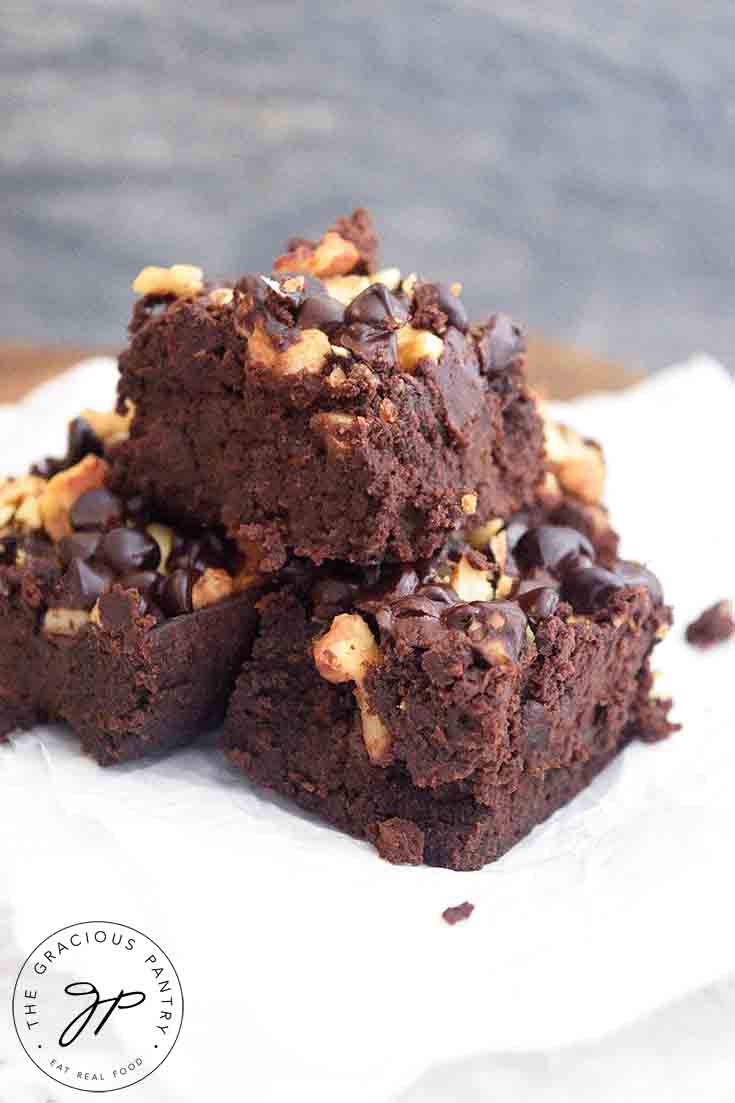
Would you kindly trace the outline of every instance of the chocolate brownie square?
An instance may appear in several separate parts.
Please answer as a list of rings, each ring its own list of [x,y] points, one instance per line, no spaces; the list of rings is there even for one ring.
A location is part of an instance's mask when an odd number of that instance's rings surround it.
[[[114,485],[125,495],[143,490],[161,515],[205,526],[221,525],[244,547],[259,546],[264,570],[280,569],[291,553],[318,563],[335,558],[366,564],[386,559],[410,561],[435,554],[447,537],[471,518],[478,523],[514,512],[534,500],[544,475],[543,423],[524,379],[524,339],[505,315],[471,326],[459,296],[460,288],[421,280],[393,269],[375,270],[375,239],[365,211],[339,221],[319,242],[291,241],[289,251],[275,262],[273,276],[245,275],[231,287],[206,285],[199,268],[145,269],[133,286],[144,296],[134,310],[129,345],[120,357],[120,410],[135,407],[129,438],[113,449]]]
[[[387,859],[473,870],[496,858],[588,783],[633,737],[656,740],[673,730],[667,719],[668,702],[653,697],[649,660],[654,645],[667,631],[671,617],[654,574],[641,565],[611,557],[609,542],[601,532],[596,543],[580,529],[559,522],[564,505],[541,519],[516,516],[505,525],[472,533],[473,545],[454,542],[430,563],[364,569],[291,563],[283,587],[260,600],[261,622],[251,658],[245,662],[228,710],[224,732],[225,754],[254,781],[285,795],[328,822],[373,842]]]
[[[257,620],[255,603],[263,588],[239,552],[213,532],[176,530],[157,521],[141,497],[121,498],[106,487],[108,466],[100,454],[105,446],[86,419],[72,423],[69,453],[65,461],[47,461],[30,475],[0,483],[0,737],[42,721],[65,721],[81,739],[83,747],[105,765],[173,747],[221,721],[238,670],[249,651]]]

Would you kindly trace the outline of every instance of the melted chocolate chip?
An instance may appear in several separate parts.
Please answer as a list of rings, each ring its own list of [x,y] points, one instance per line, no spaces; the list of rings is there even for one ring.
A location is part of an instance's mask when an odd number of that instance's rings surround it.
[[[485,367],[487,371],[503,371],[514,362],[525,352],[526,346],[524,335],[520,329],[509,316],[502,314],[497,314],[490,319],[486,333],[486,342],[482,342],[486,349],[486,362]]]
[[[114,573],[102,564],[92,564],[80,559],[72,559],[60,582],[59,593],[64,606],[71,609],[90,610],[99,598],[110,589],[114,581]]]
[[[160,562],[160,550],[158,544],[145,531],[135,528],[120,528],[111,529],[104,537],[99,552],[102,559],[120,574],[149,569],[154,570]]]
[[[12,565],[15,561],[19,541],[19,537],[14,534],[7,534],[0,537],[0,563],[7,565]]]
[[[408,319],[408,313],[404,305],[381,283],[376,283],[369,286],[352,300],[344,312],[344,320],[347,325],[362,324],[380,329],[395,330],[401,327]]]
[[[604,608],[614,593],[622,588],[625,584],[619,576],[601,567],[593,565],[573,568],[565,573],[561,588],[561,599],[570,603],[578,613],[592,613]]]
[[[344,307],[338,300],[326,294],[320,295],[311,295],[305,298],[298,314],[298,323],[301,329],[322,329],[326,332],[330,332],[332,328],[344,322]]]
[[[361,588],[354,597],[354,603],[356,607],[364,611],[373,612],[388,602],[394,602],[414,593],[419,585],[419,579],[415,568],[401,565],[394,565],[383,569],[377,582],[372,585]]]
[[[375,367],[384,367],[388,369],[394,369],[398,362],[396,337],[392,331],[361,323],[354,323],[350,325],[337,326],[330,334],[330,339],[333,343],[348,349],[359,359]]]
[[[547,619],[554,614],[559,603],[559,594],[553,587],[541,586],[518,594],[516,600],[529,619],[536,621]]]
[[[75,532],[61,539],[57,545],[57,549],[62,565],[67,566],[75,558],[84,561],[91,560],[96,553],[102,538],[102,534],[98,532]]]
[[[120,523],[123,516],[123,505],[118,497],[105,488],[101,487],[87,491],[80,496],[70,509],[70,523],[75,530],[96,529],[106,529]]]
[[[541,567],[556,573],[564,572],[569,566],[588,566],[595,558],[594,548],[589,539],[575,529],[564,526],[548,525],[540,525],[527,531],[516,544],[513,552],[515,560],[526,569]]]
[[[434,284],[436,291],[436,305],[447,318],[447,324],[454,327],[463,333],[467,331],[469,327],[468,315],[464,306],[459,297],[453,294],[449,286],[442,283]]]
[[[192,612],[192,589],[199,576],[199,572],[189,569],[181,568],[173,571],[166,577],[159,590],[158,599],[160,605],[166,616],[173,617]]]
[[[615,574],[622,578],[626,585],[637,586],[643,586],[647,588],[653,601],[657,604],[663,602],[663,590],[660,582],[653,572],[637,562],[620,560],[615,564]]]

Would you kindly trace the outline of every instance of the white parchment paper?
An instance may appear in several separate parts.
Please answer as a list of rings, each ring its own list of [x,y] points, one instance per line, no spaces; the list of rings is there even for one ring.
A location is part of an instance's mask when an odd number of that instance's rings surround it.
[[[187,1010],[174,1053],[151,1078],[125,1091],[125,1101],[284,1100],[392,1100],[435,1066],[473,1055],[472,1076],[498,1053],[581,1052],[667,1004],[735,975],[735,693],[735,649],[731,643],[702,655],[683,643],[683,627],[708,604],[734,594],[735,524],[732,505],[735,393],[724,368],[700,357],[622,395],[586,398],[563,411],[568,421],[604,442],[609,462],[609,502],[628,556],[651,562],[676,608],[677,626],[655,657],[677,699],[676,717],[685,729],[663,745],[632,745],[588,790],[497,863],[476,874],[389,866],[370,847],[331,830],[253,788],[208,745],[185,749],[165,759],[103,770],[81,755],[73,737],[59,729],[35,729],[0,747],[0,994],[9,1000],[16,973],[29,950],[54,929],[86,919],[108,919],[140,928],[162,945],[179,971]],[[109,361],[91,361],[0,414],[0,470],[21,470],[33,457],[63,449],[63,423],[83,406],[106,408],[112,401],[115,369]],[[9,1019],[0,1018],[0,1102],[17,1103],[80,1098],[41,1076],[19,1048]],[[470,921],[449,929],[440,918],[443,908],[467,899],[476,905]],[[444,1070],[444,1095],[414,1088],[405,1099],[454,1097]],[[566,1084],[564,1099],[590,1098]],[[518,1098],[526,1098],[531,1080],[521,1077]],[[475,1098],[468,1080],[462,1098]]]

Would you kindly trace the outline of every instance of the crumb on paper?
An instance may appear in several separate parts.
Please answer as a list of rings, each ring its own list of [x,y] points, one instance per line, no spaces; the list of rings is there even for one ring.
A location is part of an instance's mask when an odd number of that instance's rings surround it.
[[[686,629],[686,641],[694,646],[705,648],[724,641],[735,635],[735,617],[732,600],[724,599],[707,608]]]
[[[453,926],[459,922],[469,919],[475,907],[472,903],[465,901],[458,905],[448,907],[442,912],[442,917],[447,924]]]

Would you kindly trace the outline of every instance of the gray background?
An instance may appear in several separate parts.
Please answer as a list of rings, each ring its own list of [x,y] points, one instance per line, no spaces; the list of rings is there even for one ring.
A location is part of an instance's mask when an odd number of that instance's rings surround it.
[[[290,232],[317,232],[336,214],[359,202],[372,206],[386,238],[384,260],[465,282],[467,302],[477,314],[505,307],[530,326],[639,367],[654,368],[699,349],[730,358],[734,253],[732,228],[735,5],[729,0],[691,4],[661,0],[515,0],[493,4],[482,0],[306,3],[161,0],[26,0],[16,4],[0,3],[0,336],[120,344],[130,305],[129,281],[143,263],[199,262],[215,276],[265,266]]]

